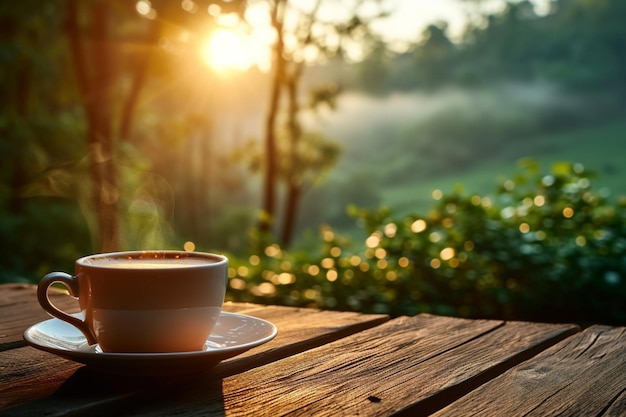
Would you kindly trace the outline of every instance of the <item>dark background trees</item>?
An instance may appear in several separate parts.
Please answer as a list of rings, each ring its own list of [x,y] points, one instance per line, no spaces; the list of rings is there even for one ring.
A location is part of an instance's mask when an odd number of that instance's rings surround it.
[[[499,80],[512,81],[550,81],[568,89],[585,90],[613,89],[623,100],[624,92],[624,79],[620,76],[626,65],[623,19],[625,8],[623,2],[613,1],[599,2],[589,2],[577,0],[563,0],[552,2],[550,10],[544,15],[538,15],[529,0],[507,2],[504,10],[498,14],[486,15],[479,24],[469,26],[458,44],[453,44],[448,36],[445,22],[435,23],[427,27],[421,40],[414,45],[412,51],[397,58],[399,62],[407,58],[413,62],[413,66],[390,66],[388,84],[412,88],[430,88],[457,83],[464,85],[481,85],[491,84]]]

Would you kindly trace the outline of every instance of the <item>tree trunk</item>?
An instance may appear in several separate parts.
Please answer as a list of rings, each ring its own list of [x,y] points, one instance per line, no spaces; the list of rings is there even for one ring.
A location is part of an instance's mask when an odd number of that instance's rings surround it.
[[[287,124],[288,144],[288,159],[286,162],[286,176],[285,180],[287,184],[284,209],[284,215],[281,239],[281,244],[285,246],[289,246],[291,242],[296,224],[299,202],[301,193],[302,183],[299,160],[300,157],[298,148],[302,133],[302,129],[298,119],[299,108],[298,99],[298,86],[303,69],[303,63],[296,63],[294,68],[285,81],[285,86],[287,90],[288,106]]]
[[[284,74],[285,60],[283,56],[284,49],[283,36],[283,28],[284,14],[287,0],[276,0],[272,14],[272,24],[277,35],[276,42],[273,49],[274,55],[274,74],[265,129],[265,171],[263,187],[263,212],[259,220],[259,230],[263,233],[269,232],[275,218],[276,206],[275,202],[276,196],[277,173],[276,134],[276,122],[279,110],[280,96]]]
[[[147,20],[144,24],[148,25],[144,41],[144,51],[135,57],[136,63],[133,67],[132,83],[129,92],[122,109],[119,131],[119,137],[121,141],[129,141],[132,129],[133,114],[136,107],[140,92],[146,80],[147,73],[155,51],[158,47],[158,42],[161,30],[160,22]]]
[[[90,48],[83,48],[78,22],[78,4],[76,0],[68,0],[67,30],[69,35],[73,61],[79,87],[83,100],[88,123],[87,137],[90,161],[90,174],[92,185],[92,196],[97,222],[97,240],[98,250],[103,252],[121,250],[121,244],[118,207],[119,190],[116,165],[114,157],[114,146],[112,134],[111,111],[111,51],[108,37],[109,25],[109,3],[105,0],[94,0],[89,3],[89,16],[92,29],[89,35],[92,44]],[[88,66],[92,62],[92,77],[90,77]]]
[[[302,187],[300,183],[293,181],[289,181],[287,189],[287,193],[285,203],[285,215],[281,239],[281,244],[286,247],[290,246],[294,234],[298,211],[299,211],[299,205]]]
[[[27,153],[25,145],[20,147],[10,148],[9,156],[13,162],[10,182],[8,207],[10,212],[17,215],[23,211],[24,201],[22,194],[27,183],[28,177],[27,171],[25,168],[25,162],[27,158]],[[31,91],[31,74],[28,66],[20,62],[18,65],[15,73],[16,81],[15,97],[17,117],[22,120],[28,120],[28,104]]]

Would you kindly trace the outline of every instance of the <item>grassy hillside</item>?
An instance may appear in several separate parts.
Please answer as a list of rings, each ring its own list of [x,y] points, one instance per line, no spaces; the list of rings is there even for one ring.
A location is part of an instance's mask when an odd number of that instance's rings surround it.
[[[587,169],[598,174],[593,183],[595,188],[606,187],[615,195],[626,195],[626,119],[597,127],[581,129],[550,135],[545,135],[512,142],[508,148],[497,156],[453,175],[442,176],[407,185],[389,186],[381,190],[383,203],[398,213],[413,211],[424,212],[432,205],[432,191],[438,189],[447,192],[459,187],[468,192],[488,195],[495,187],[499,178],[507,178],[514,174],[517,168],[516,163],[520,158],[531,157],[547,170],[553,162],[566,161],[581,163]]]
[[[425,213],[433,206],[432,191],[436,189],[448,192],[460,187],[466,192],[487,195],[493,192],[501,178],[510,178],[518,171],[517,160],[531,156],[547,173],[552,163],[565,161],[583,164],[586,169],[597,173],[594,188],[608,187],[614,195],[626,194],[626,117],[611,119],[599,110],[588,107],[593,100],[585,96],[571,97],[541,85],[519,85],[503,84],[487,89],[470,90],[452,89],[430,94],[416,92],[378,97],[350,94],[341,97],[337,111],[312,120],[310,129],[321,128],[325,134],[339,143],[343,150],[340,161],[325,182],[305,195],[299,225],[300,230],[315,228],[318,224],[327,224],[351,234],[355,227],[355,221],[345,214],[347,205],[371,208],[386,205],[398,214],[412,212]]]

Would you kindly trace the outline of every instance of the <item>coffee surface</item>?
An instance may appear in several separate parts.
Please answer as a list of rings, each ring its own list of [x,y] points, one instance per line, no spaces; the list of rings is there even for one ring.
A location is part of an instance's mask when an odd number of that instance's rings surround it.
[[[88,263],[89,265],[110,268],[137,269],[154,269],[177,268],[204,265],[214,263],[217,261],[209,257],[205,258],[201,257],[161,258],[106,258],[91,259]]]

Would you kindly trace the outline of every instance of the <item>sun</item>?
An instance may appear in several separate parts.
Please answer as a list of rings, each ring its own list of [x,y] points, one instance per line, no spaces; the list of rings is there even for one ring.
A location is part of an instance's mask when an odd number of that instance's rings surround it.
[[[244,38],[239,34],[233,30],[227,29],[220,29],[214,32],[204,47],[203,52],[203,58],[207,64],[216,70],[221,72],[230,70],[245,71],[253,65],[252,57],[250,54]]]

